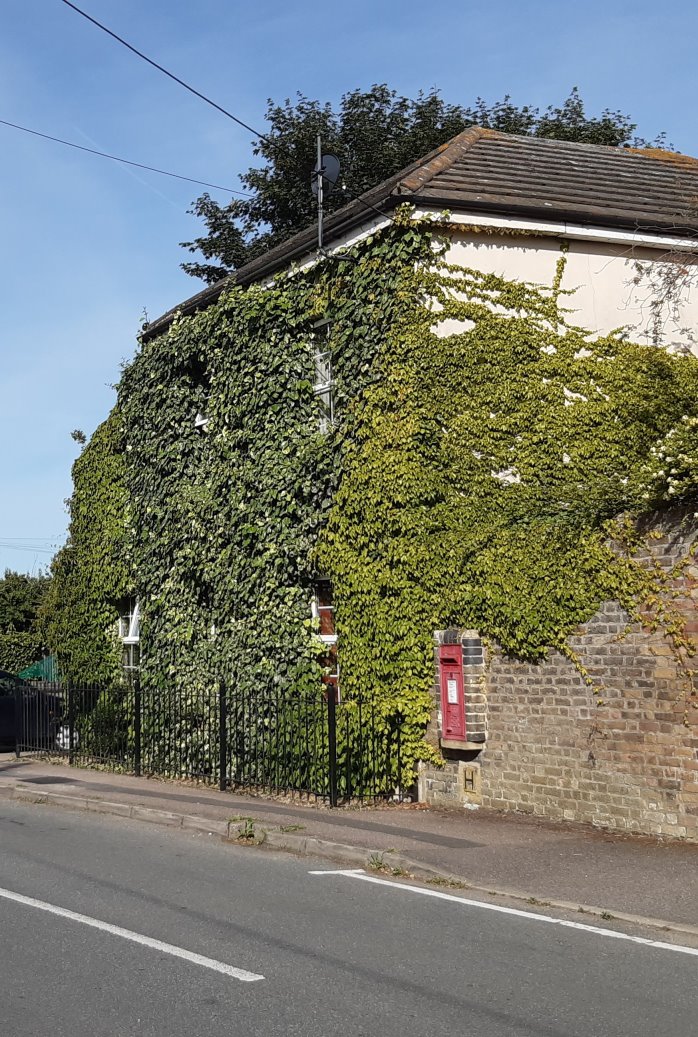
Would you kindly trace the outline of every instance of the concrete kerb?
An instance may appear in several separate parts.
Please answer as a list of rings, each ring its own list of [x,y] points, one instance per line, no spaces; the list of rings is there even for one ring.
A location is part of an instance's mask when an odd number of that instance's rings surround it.
[[[186,830],[197,831],[203,834],[215,835],[225,840],[229,840],[230,836],[231,822],[208,819],[193,815],[182,815],[182,828]]]
[[[698,927],[614,910],[610,912],[601,907],[556,899],[535,897],[516,889],[477,885],[465,878],[389,850],[379,850],[307,836],[260,828],[258,839],[242,839],[239,823],[235,821],[220,821],[198,816],[154,809],[137,805],[53,792],[41,792],[20,783],[0,782],[0,798],[38,805],[50,805],[78,811],[97,813],[213,835],[238,845],[262,845],[275,850],[358,865],[378,872],[386,872],[394,876],[419,880],[428,884],[449,886],[492,897],[502,897],[524,902],[529,905],[542,906],[655,929],[698,937]]]

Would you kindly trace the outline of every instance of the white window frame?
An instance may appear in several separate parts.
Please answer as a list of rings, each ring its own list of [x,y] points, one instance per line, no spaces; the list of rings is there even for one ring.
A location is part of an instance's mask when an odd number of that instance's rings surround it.
[[[123,659],[122,664],[125,670],[137,670],[140,665],[140,606],[137,600],[129,599],[128,610],[121,614],[119,618],[119,635],[123,648]]]
[[[196,431],[205,431],[210,421],[210,418],[207,412],[207,405],[211,398],[210,392],[208,395],[204,396],[201,402],[201,409],[197,409],[194,419],[194,427]]]
[[[320,620],[320,607],[318,601],[317,594],[314,594],[311,604],[311,610],[312,618],[319,623]],[[317,636],[322,643],[328,645],[335,645],[338,640],[338,636],[336,633],[332,634],[326,634],[318,633]],[[334,606],[323,606],[324,609],[331,608],[334,614]]]
[[[140,669],[140,646],[138,642],[130,642],[132,643],[123,642],[122,668],[127,671],[136,671]]]
[[[336,690],[336,700],[338,704],[341,700],[340,673],[339,661],[337,653],[335,651],[335,670],[325,675],[334,682],[334,686]],[[318,633],[318,637],[321,643],[329,649],[338,645],[338,636],[336,632],[332,634],[326,634]],[[311,613],[314,620],[320,623],[320,608],[318,590],[316,586],[311,603]],[[322,606],[322,608],[331,610],[333,617],[333,627],[334,625],[334,604]],[[323,579],[316,582],[325,582]]]
[[[319,429],[322,434],[326,434],[333,425],[335,420],[334,405],[334,384],[331,349],[327,348],[329,335],[330,321],[322,320],[314,324],[312,341],[313,345],[314,378],[313,389],[316,398],[323,409],[319,419]]]

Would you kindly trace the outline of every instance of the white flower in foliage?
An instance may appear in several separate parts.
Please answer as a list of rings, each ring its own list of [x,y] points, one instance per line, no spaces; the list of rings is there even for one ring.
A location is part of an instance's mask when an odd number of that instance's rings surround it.
[[[673,499],[690,497],[698,495],[698,436],[696,432],[698,425],[698,419],[684,415],[680,423],[668,431],[662,440],[650,450],[650,460],[647,466],[647,484],[662,496]]]

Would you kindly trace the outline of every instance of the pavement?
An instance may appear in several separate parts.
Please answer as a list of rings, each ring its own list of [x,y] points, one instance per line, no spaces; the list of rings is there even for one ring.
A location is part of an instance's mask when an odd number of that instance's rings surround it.
[[[480,810],[454,811],[409,805],[330,809],[322,805],[220,792],[210,788],[81,768],[0,754],[0,799],[38,803],[206,833],[241,846],[259,846],[365,867],[379,875],[412,877],[435,886],[467,889],[564,909],[698,936],[698,845],[600,831],[587,826],[549,822],[525,816]]]

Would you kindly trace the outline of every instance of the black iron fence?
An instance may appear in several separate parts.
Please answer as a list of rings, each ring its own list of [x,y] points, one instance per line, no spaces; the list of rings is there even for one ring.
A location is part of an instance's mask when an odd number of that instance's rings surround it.
[[[71,762],[81,762],[122,770],[133,770],[135,761],[136,686],[118,686],[106,688],[95,684],[75,685],[41,681],[27,686],[17,685],[15,691],[15,745],[17,756],[23,752],[68,756]]]
[[[228,689],[222,680],[217,687],[187,691],[141,687],[138,677],[127,685],[114,687],[46,683],[16,690],[16,752],[65,756],[73,763],[133,773],[202,781],[226,789],[300,794],[321,799],[333,806],[353,800],[401,799],[405,777],[402,755],[402,717],[374,703],[355,699],[336,703],[332,693],[292,695],[276,689],[263,693]]]

